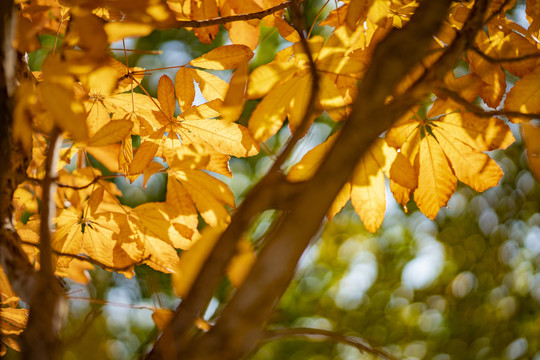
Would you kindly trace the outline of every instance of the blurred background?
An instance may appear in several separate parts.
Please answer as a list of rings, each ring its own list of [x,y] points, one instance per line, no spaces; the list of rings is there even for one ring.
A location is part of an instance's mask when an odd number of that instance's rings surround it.
[[[386,219],[377,234],[368,233],[349,204],[331,223],[327,223],[301,260],[296,277],[281,301],[268,328],[314,327],[360,337],[374,347],[382,348],[403,359],[540,359],[540,188],[529,171],[518,129],[512,130],[518,141],[505,151],[496,151],[491,154],[506,173],[500,185],[480,194],[461,184],[445,209],[441,210],[435,221],[430,221],[411,204],[406,214],[388,194]],[[87,286],[69,282],[70,311],[63,337],[66,341],[64,360],[138,358],[148,350],[158,333],[151,315],[155,308],[175,309],[180,300],[172,294],[169,275],[159,273],[146,266],[139,266],[133,279],[98,269],[90,272],[92,280]],[[149,51],[162,50],[160,55],[128,51],[129,65],[152,69],[183,65],[213,48],[229,42],[223,30],[211,45],[203,45],[188,31],[178,29],[155,32],[144,38],[125,40],[126,49]],[[353,347],[332,342],[280,339],[266,343],[253,355],[253,359],[374,359]],[[218,177],[229,184],[239,203],[256,181],[264,175],[290,134],[286,126],[266,143],[260,155],[247,159],[231,159],[232,178]],[[153,176],[146,188],[142,188],[142,178],[129,185],[123,178],[112,179],[122,191],[124,204],[134,206],[149,201],[164,201],[167,179],[165,173]],[[271,61],[276,52],[291,44],[282,40],[275,29],[262,27],[260,44],[251,63],[252,68]],[[294,154],[289,165],[299,160],[306,151],[320,143],[339,126],[323,114],[315,123]],[[224,300],[230,299],[233,289],[225,279],[204,317],[211,323]],[[54,36],[42,36],[43,48],[30,56],[30,66],[36,71],[54,43]],[[154,96],[160,75],[166,74],[174,79],[177,68],[155,71],[144,79],[143,86]],[[264,233],[275,214],[266,211],[253,227],[251,237],[255,241]],[[324,3],[319,1],[309,1],[306,6],[306,23],[311,24]],[[249,101],[239,123],[245,125],[257,101]],[[114,57],[125,63],[122,42],[112,45]],[[523,23],[523,5],[519,3],[513,15]],[[314,34],[327,35],[331,29],[315,27]],[[231,74],[228,70],[212,72],[227,80]],[[196,104],[205,101],[198,93]],[[6,358],[15,358],[14,353],[10,351]]]

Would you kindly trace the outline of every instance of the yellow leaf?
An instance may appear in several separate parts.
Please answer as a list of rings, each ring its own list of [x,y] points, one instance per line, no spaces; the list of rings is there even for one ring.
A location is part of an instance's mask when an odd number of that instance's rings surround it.
[[[94,70],[88,74],[81,76],[81,82],[86,88],[91,89],[93,94],[98,94],[102,95],[107,96],[111,94],[115,88],[117,84],[117,70],[110,66],[106,65],[98,68]]]
[[[216,226],[221,223],[229,223],[230,217],[223,204],[234,207],[234,196],[230,190],[225,184],[211,176],[199,170],[176,170],[171,170],[170,175],[179,180],[195,204],[203,219],[211,226]]]
[[[240,287],[247,276],[250,270],[256,259],[255,253],[250,242],[244,239],[243,239],[238,242],[237,247],[237,251],[235,255],[231,260],[227,267],[227,274],[233,286]]]
[[[249,47],[244,45],[232,44],[234,45],[227,45],[216,48],[198,58],[192,60],[189,64],[196,67],[213,70],[218,70],[233,69],[237,67],[242,63],[246,63],[253,57],[253,53]]]
[[[312,80],[310,74],[304,74],[303,76],[299,76],[294,78],[297,89],[304,89],[306,90],[296,92],[293,98],[291,98],[288,107],[287,111],[289,123],[290,128],[292,133],[295,133],[298,128],[302,123],[307,108],[309,104],[310,96],[310,92],[311,91],[307,90],[312,88]]]
[[[77,259],[72,260],[67,268],[58,267],[55,272],[55,276],[65,277],[69,278],[75,282],[86,285],[91,280],[90,275],[87,271],[95,269],[91,263]]]
[[[129,170],[129,174],[139,174],[143,172],[146,167],[153,159],[156,154],[163,139],[163,135],[166,129],[167,128],[163,127],[157,131],[147,138],[139,147],[130,165]]]
[[[516,141],[509,127],[502,120],[492,117],[488,118],[476,116],[470,113],[454,113],[442,117],[440,122],[437,122],[437,126],[476,150],[481,151],[489,151],[497,149],[504,149]]]
[[[258,21],[255,23],[247,21],[237,21],[229,24],[228,33],[232,43],[237,44],[242,44],[248,46],[251,50],[255,50],[259,43],[260,32],[259,27]]]
[[[61,211],[56,219],[57,225],[57,229],[52,245],[54,249],[63,253],[78,255],[79,254],[85,254],[105,265],[116,268],[122,268],[132,264],[135,260],[139,258],[139,254],[128,253],[122,246],[119,240],[120,227],[111,214],[92,214],[72,207]],[[61,257],[58,263],[59,267],[67,267],[73,258]]]
[[[105,32],[106,32],[109,44],[115,42],[127,37],[134,36],[145,36],[149,34],[153,31],[154,27],[152,25],[140,23],[133,22],[119,21],[109,22],[104,25]]]
[[[117,169],[116,172],[120,172],[126,174],[129,172],[129,166],[133,158],[133,147],[131,139],[125,139],[121,144],[118,151],[116,152],[118,155]],[[108,170],[116,171],[112,169]]]
[[[143,231],[146,236],[152,236],[160,241],[171,245],[175,248],[185,249],[190,247],[192,242],[192,238],[195,233],[192,228],[184,227],[174,227],[173,222],[180,224],[182,220],[186,220],[196,214],[183,214],[181,219],[176,211],[169,203],[156,202],[152,203],[145,203],[138,206],[132,210],[132,213],[137,215],[139,228]]]
[[[457,180],[452,171],[445,155],[442,149],[435,139],[431,136],[426,135],[421,141],[418,161],[419,165],[418,187],[414,192],[414,197],[419,209],[430,219],[434,219],[440,208],[446,205],[456,188]]]
[[[214,247],[221,234],[225,229],[224,225],[213,227],[206,227],[201,236],[188,251],[182,252],[180,259],[180,265],[173,274],[172,278],[173,286],[176,295],[183,298],[188,294],[192,285],[210,253]]]
[[[390,6],[391,2],[388,0],[374,0],[368,12],[367,16],[370,21],[375,24],[378,24],[379,22],[387,17],[390,10]]]
[[[291,101],[297,93],[296,79],[292,78],[283,83],[276,86],[272,90],[256,107],[251,116],[248,126],[255,139],[259,142],[264,142],[273,135],[281,128]]]
[[[537,95],[540,90],[540,67],[537,67],[533,72],[526,75],[521,79],[517,81],[507,95],[504,105],[504,109],[507,111],[514,111],[529,114],[540,114],[540,102]],[[513,116],[509,118],[514,122],[519,122],[528,121],[528,119]]]
[[[387,177],[391,180],[404,187],[407,189],[411,190],[416,188],[418,183],[418,176],[414,168],[406,158],[401,153],[397,153],[394,161],[393,161],[388,173]]]
[[[273,62],[266,65],[259,66],[250,74],[249,79],[247,93],[248,99],[256,99],[265,96],[278,82],[286,80],[291,75],[295,73],[298,69],[293,63],[285,62]]]
[[[47,104],[47,108],[52,114],[57,125],[63,130],[68,132],[77,140],[84,140],[88,138],[88,133],[85,118],[85,110],[82,103],[76,99],[71,88],[67,88],[59,84],[44,81],[39,86],[40,96],[44,104]]]
[[[399,148],[411,138],[418,128],[419,124],[417,120],[413,117],[411,117],[411,113],[409,112],[395,123],[393,127],[388,131],[385,137],[386,142],[392,147]]]
[[[488,25],[489,33],[489,38],[487,43],[482,48],[494,58],[521,58],[528,55],[534,54],[538,52],[534,41],[523,36],[512,29],[503,21],[500,20],[495,23]],[[538,63],[538,59],[533,58],[516,62],[502,62],[501,64],[504,69],[516,76],[522,77],[534,70]],[[530,27],[529,31],[522,29],[525,33],[530,34]]]
[[[228,85],[225,81],[216,76],[201,70],[195,69],[189,69],[192,73],[194,79],[199,83],[198,85],[202,93],[206,100],[211,101],[217,99],[223,100],[225,97],[227,91]]]
[[[278,31],[281,36],[287,41],[295,43],[300,41],[300,37],[297,31],[286,21],[280,16],[274,14],[274,26]]]
[[[231,78],[227,92],[220,112],[222,116],[222,121],[232,122],[236,121],[242,113],[245,95],[248,76],[248,63],[240,64]]]
[[[403,206],[405,212],[408,212],[407,206],[406,206],[410,199],[412,191],[411,189],[401,185],[395,181],[391,180],[390,183],[390,189],[397,203]]]
[[[184,143],[176,137],[171,139],[170,134],[165,140],[165,144],[163,147],[163,154],[170,168],[179,168],[192,169],[203,168],[209,161],[210,156],[206,148],[201,145],[190,143]]]
[[[526,149],[526,153],[529,165],[531,171],[537,180],[540,179],[540,129],[536,126],[532,124],[526,123],[521,124],[521,131],[525,145]]]
[[[96,147],[88,146],[86,147],[86,151],[108,169],[113,172],[120,172],[118,155],[119,156],[121,148],[119,144],[111,144],[113,145],[100,146]],[[131,143],[131,139],[129,139],[129,143]]]
[[[153,311],[152,315],[152,319],[156,325],[156,326],[159,330],[163,330],[165,328],[172,318],[174,314],[174,311],[167,309],[162,309],[158,308]]]
[[[185,189],[181,182],[177,180],[174,176],[170,176],[167,183],[166,203],[170,205],[171,215],[181,223],[192,229],[197,229],[198,223],[198,214],[192,199],[189,194]]]
[[[161,109],[164,113],[167,118],[170,119],[174,116],[176,101],[174,94],[174,85],[171,79],[167,75],[163,75],[160,79],[158,85],[157,92],[158,100],[161,106]]]
[[[243,157],[256,155],[259,151],[259,147],[247,129],[240,125],[220,120],[188,120],[181,122],[182,128],[188,130],[188,132],[184,131],[180,134],[182,138],[186,137],[190,138],[194,136],[203,141],[212,148],[221,153],[238,157]]]
[[[479,55],[469,50],[468,55],[467,54],[471,71],[479,76],[485,84],[481,89],[480,95],[487,105],[493,108],[498,107],[506,90],[506,80],[504,72],[499,65],[490,63]],[[477,40],[483,43],[489,42],[489,40],[484,32],[480,32],[478,33],[480,40]]]
[[[152,176],[153,175],[163,170],[163,165],[157,162],[153,161],[147,165],[143,172],[143,188],[146,188],[146,186],[149,180]]]
[[[469,146],[441,131],[435,127],[433,131],[441,147],[451,163],[455,173],[458,179],[471,187],[476,191],[481,192],[491,187],[497,186],[503,175],[503,173],[499,166],[487,155],[481,152],[475,151]]]
[[[217,4],[215,0],[191,0],[191,20],[205,20],[219,17],[218,9]],[[200,41],[207,44],[211,43],[219,31],[219,25],[206,26],[208,27],[197,28],[193,29],[193,31]]]
[[[351,197],[351,182],[346,182],[336,197],[328,210],[327,215],[328,220],[332,220],[336,214],[340,212],[343,207],[344,207]]]
[[[347,9],[347,13],[345,17],[346,23],[350,29],[355,29],[358,21],[364,22],[367,16],[369,9],[373,3],[374,0],[367,0],[369,1],[361,0],[351,0],[348,5]]]
[[[321,164],[325,156],[336,140],[338,132],[330,137],[324,142],[314,148],[304,155],[304,157],[296,164],[292,167],[287,176],[288,181],[304,181],[310,179],[315,173]]]
[[[220,114],[219,110],[222,105],[222,100],[216,99],[203,104],[197,106],[193,106],[182,113],[177,117],[180,120],[196,120],[213,118],[217,118]]]
[[[191,71],[185,67],[181,67],[176,74],[175,79],[175,84],[174,84],[176,95],[180,109],[183,112],[187,110],[192,106],[195,96],[194,80]]]
[[[373,154],[373,148],[365,155],[357,166],[352,177],[351,184],[351,202],[367,230],[371,232],[376,232],[383,222],[386,208],[385,184],[382,169]]]
[[[90,138],[88,142],[88,146],[96,146],[94,147],[104,146],[117,143],[127,138],[130,134],[133,125],[132,121],[128,120],[116,120],[108,123],[104,126],[96,133]]]

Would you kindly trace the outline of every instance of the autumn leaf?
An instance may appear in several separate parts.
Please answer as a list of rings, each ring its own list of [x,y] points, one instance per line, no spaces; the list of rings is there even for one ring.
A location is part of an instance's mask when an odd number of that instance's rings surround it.
[[[536,179],[540,179],[540,129],[533,124],[522,123],[521,127],[521,131],[526,148],[526,153],[529,166]]]
[[[341,190],[328,212],[327,216],[330,220],[343,208],[349,199],[362,221],[366,229],[371,232],[376,232],[383,222],[386,209],[386,196],[384,176],[406,188],[411,192],[416,186],[416,173],[411,165],[403,156],[387,145],[384,139],[379,138],[357,165],[351,178]],[[337,133],[326,141],[308,152],[303,159],[292,167],[287,177],[289,180],[296,181],[306,180],[312,176],[320,165],[326,154],[337,139]]]
[[[540,89],[540,67],[537,67],[534,71],[526,75],[515,83],[508,93],[504,105],[504,109],[508,111],[513,111],[528,114],[540,114],[540,103],[536,95]],[[516,116],[511,116],[510,119],[514,122],[520,122],[527,121],[527,119]]]
[[[232,258],[227,268],[227,274],[232,284],[236,287],[240,287],[250,270],[256,260],[256,256],[253,248],[250,242],[246,240],[241,240],[243,241],[238,242],[236,255]]]
[[[87,145],[96,147],[109,145],[117,143],[127,138],[130,134],[133,127],[132,121],[126,120],[117,120],[109,122],[105,125],[89,139]]]
[[[244,45],[238,45],[235,44],[231,45],[227,45],[216,48],[198,58],[191,60],[189,64],[196,67],[213,70],[219,70],[232,69],[236,68],[240,65],[249,61],[253,57],[253,53],[250,48]]]
[[[425,120],[420,119],[419,115],[406,116],[387,132],[386,139],[390,145],[400,149],[402,154],[413,164],[418,174],[418,186],[414,192],[415,200],[420,210],[427,216],[432,219],[436,216],[440,208],[446,204],[454,192],[458,179],[480,192],[497,185],[503,174],[500,168],[484,151],[507,148],[515,140],[507,125],[501,120],[494,118],[479,117],[469,113],[455,112],[449,114]],[[399,201],[406,201],[407,195],[397,188]],[[446,108],[440,107],[441,112]]]
[[[206,228],[189,251],[183,252],[181,256],[179,265],[173,274],[172,279],[173,288],[177,296],[183,298],[187,295],[195,279],[221,234],[225,229],[224,225]]]

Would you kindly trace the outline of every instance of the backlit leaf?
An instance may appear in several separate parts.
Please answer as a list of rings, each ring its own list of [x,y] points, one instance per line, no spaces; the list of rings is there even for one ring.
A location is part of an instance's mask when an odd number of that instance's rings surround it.
[[[237,67],[241,64],[249,61],[253,57],[253,53],[250,48],[244,45],[232,44],[234,45],[227,45],[216,48],[198,58],[194,59],[189,63],[193,66],[213,70],[218,70],[233,69]]]
[[[103,146],[117,143],[123,140],[128,137],[133,126],[132,122],[128,120],[116,120],[108,123],[104,126],[96,133],[90,138],[88,142],[88,146]]]
[[[420,210],[430,219],[434,219],[440,208],[446,205],[456,188],[457,180],[452,170],[442,149],[433,136],[425,136],[421,141],[418,161],[419,167],[418,187],[414,192],[414,198]]]
[[[191,71],[185,67],[181,67],[176,74],[174,86],[176,95],[180,109],[182,112],[187,110],[192,106],[195,96],[194,80]]]

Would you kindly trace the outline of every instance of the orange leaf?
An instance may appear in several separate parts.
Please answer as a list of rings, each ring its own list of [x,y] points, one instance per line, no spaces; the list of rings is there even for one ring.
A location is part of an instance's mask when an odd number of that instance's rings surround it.
[[[198,58],[192,60],[189,64],[196,67],[213,70],[219,70],[232,69],[237,67],[241,64],[246,63],[253,57],[253,53],[249,47],[244,45],[232,44],[234,45],[227,45],[216,48]]]
[[[176,95],[180,109],[183,112],[190,108],[192,105],[195,97],[195,93],[194,80],[190,69],[183,67],[181,67],[176,74],[175,79],[175,89]]]
[[[176,100],[174,96],[174,85],[171,79],[167,75],[163,75],[160,79],[158,85],[157,92],[158,100],[161,106],[161,109],[164,113],[167,118],[170,119],[174,116],[175,108],[176,104]]]
[[[455,190],[457,181],[442,149],[433,136],[425,136],[420,143],[420,149],[418,161],[419,163],[419,171],[418,186],[414,193],[415,200],[420,210],[430,219],[434,219],[441,207],[445,206]]]

